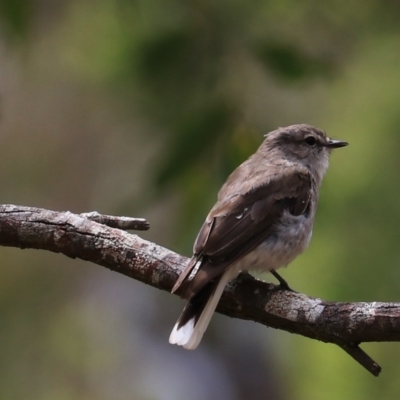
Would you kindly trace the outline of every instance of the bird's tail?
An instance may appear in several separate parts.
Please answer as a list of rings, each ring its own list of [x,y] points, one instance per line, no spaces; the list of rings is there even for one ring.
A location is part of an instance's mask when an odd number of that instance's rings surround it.
[[[175,325],[170,335],[169,340],[170,344],[176,344],[182,346],[186,349],[192,350],[196,348],[199,344],[215,310],[221,296],[226,285],[232,278],[230,271],[226,270],[222,275],[211,282],[202,289],[187,304]]]

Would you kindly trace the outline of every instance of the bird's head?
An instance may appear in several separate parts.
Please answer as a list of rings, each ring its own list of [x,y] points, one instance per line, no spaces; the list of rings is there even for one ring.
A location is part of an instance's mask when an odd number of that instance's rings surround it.
[[[290,161],[299,163],[304,165],[315,173],[321,180],[328,167],[329,157],[332,149],[346,146],[349,144],[343,141],[330,139],[324,131],[309,125],[303,124],[299,124],[277,129],[267,134],[263,146],[265,150],[274,152],[278,151],[282,157]]]

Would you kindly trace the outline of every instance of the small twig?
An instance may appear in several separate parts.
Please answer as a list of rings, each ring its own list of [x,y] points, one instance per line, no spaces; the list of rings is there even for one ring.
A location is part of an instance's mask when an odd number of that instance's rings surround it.
[[[146,219],[142,218],[135,218],[122,216],[118,217],[119,216],[104,215],[94,211],[92,212],[78,214],[82,217],[86,218],[90,220],[110,227],[119,229],[124,230],[134,230],[143,231],[148,230],[150,226]]]
[[[378,377],[381,371],[381,367],[366,353],[357,345],[348,344],[349,343],[337,344],[345,351],[354,359],[365,368],[375,376]]]

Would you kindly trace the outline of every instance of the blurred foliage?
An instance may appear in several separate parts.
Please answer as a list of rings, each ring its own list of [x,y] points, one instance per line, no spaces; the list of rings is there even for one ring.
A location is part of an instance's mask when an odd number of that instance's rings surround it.
[[[334,153],[322,190],[311,248],[282,273],[296,290],[332,301],[399,301],[400,279],[400,253],[398,227],[400,223],[400,187],[398,183],[400,130],[400,3],[387,0],[280,1],[134,0],[57,0],[1,0],[0,5],[1,30],[3,34],[0,88],[3,124],[0,149],[2,201],[80,211],[93,208],[108,212],[153,215],[151,239],[188,254],[198,229],[228,174],[255,150],[268,130],[293,123],[307,122],[327,130],[329,135],[351,142],[349,147]],[[186,355],[166,343],[172,296],[149,295],[145,288],[104,275],[97,269],[86,279],[79,264],[73,264],[76,275],[59,275],[69,260],[59,261],[59,255],[41,259],[26,252],[9,253],[2,250],[2,261],[13,270],[1,269],[0,315],[3,322],[0,332],[3,355],[0,396],[8,398],[117,398],[164,398],[189,398],[218,388],[230,398],[260,398],[267,384],[271,398],[322,399],[391,399],[400,393],[397,359],[400,354],[399,343],[362,345],[383,367],[382,377],[375,379],[335,347],[259,327],[260,336],[253,336],[254,324],[223,320],[219,337],[217,317],[198,352]],[[234,362],[226,355],[245,347],[252,360],[243,355]],[[15,40],[26,45],[25,57],[14,56]],[[242,341],[233,342],[230,351],[222,348],[243,331]],[[20,376],[27,379],[26,387],[17,380]],[[242,397],[243,387],[254,387]],[[63,266],[50,274],[57,262]],[[102,293],[95,298],[93,286]],[[32,264],[28,274],[23,268]]]
[[[255,53],[268,69],[284,82],[292,83],[309,78],[315,78],[319,76],[329,76],[334,66],[328,61],[321,59],[315,59],[306,55],[304,50],[297,49],[291,45],[284,45],[286,44],[275,42],[277,43],[268,43],[258,44],[255,49]]]
[[[158,185],[164,185],[177,178],[182,173],[195,164],[198,159],[209,159],[208,150],[213,147],[218,140],[219,137],[229,125],[228,119],[231,115],[227,109],[222,104],[220,107],[210,104],[210,109],[206,111],[200,109],[198,114],[189,116],[186,121],[182,118],[181,125],[176,133],[168,143],[166,150],[166,156],[164,156],[164,162],[161,166],[158,175]]]
[[[32,0],[0,0],[0,14],[2,22],[6,25],[6,29],[9,33],[11,37],[18,37],[22,39],[26,39],[27,34],[29,30],[30,25],[32,21],[32,6],[33,8]]]

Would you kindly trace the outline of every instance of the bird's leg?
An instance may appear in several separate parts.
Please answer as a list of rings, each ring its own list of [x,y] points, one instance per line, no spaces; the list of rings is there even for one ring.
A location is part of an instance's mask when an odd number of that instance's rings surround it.
[[[274,270],[270,270],[271,274],[279,281],[280,285],[281,288],[286,290],[294,292],[292,291],[295,291],[291,289],[285,279],[284,279]]]

